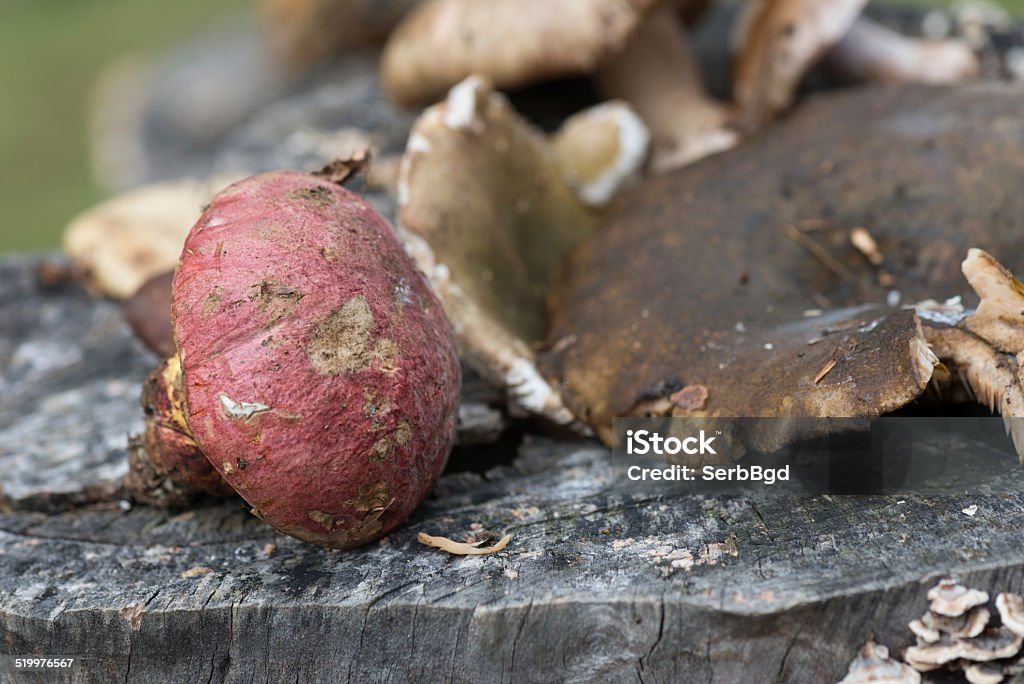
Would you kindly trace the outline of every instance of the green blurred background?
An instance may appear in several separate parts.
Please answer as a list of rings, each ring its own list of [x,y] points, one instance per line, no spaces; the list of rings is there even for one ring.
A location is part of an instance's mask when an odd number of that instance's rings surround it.
[[[34,249],[57,246],[68,218],[102,198],[102,192],[93,181],[88,153],[88,113],[93,88],[101,69],[116,57],[129,53],[144,54],[170,47],[209,22],[223,21],[250,3],[241,0],[0,0],[0,171],[0,251]]]
[[[93,88],[100,70],[116,57],[129,53],[144,54],[167,48],[211,22],[223,21],[254,2],[247,0],[0,0],[0,167],[0,251],[37,249],[57,246],[68,218],[102,198],[103,194],[92,179],[88,151],[88,111]],[[1003,5],[1016,11],[1024,10],[1024,0],[1003,0]],[[915,5],[949,4],[919,0]]]

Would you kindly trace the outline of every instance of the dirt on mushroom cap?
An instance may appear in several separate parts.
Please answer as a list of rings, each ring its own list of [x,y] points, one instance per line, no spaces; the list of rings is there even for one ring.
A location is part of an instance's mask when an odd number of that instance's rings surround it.
[[[423,500],[442,468],[453,438],[458,400],[459,370],[449,329],[440,305],[389,226],[363,199],[318,177],[281,171],[243,180],[218,195],[191,232],[174,283],[173,326],[185,373],[189,425],[204,454],[261,518],[288,534],[331,547],[352,547],[385,533],[401,522]]]
[[[1019,188],[1024,180],[1024,126],[1019,117],[1024,87],[1001,84],[980,84],[957,89],[877,88],[815,98],[787,122],[733,151],[640,186],[623,199],[603,230],[570,257],[554,307],[549,341],[573,338],[576,343],[540,355],[541,370],[565,389],[569,407],[607,434],[613,416],[630,414],[637,405],[695,383],[708,387],[707,413],[723,415],[871,415],[897,408],[918,394],[928,379],[919,363],[927,348],[911,313],[882,307],[833,314],[836,319],[803,319],[802,311],[885,300],[894,287],[905,302],[959,295],[976,302],[958,266],[971,245],[984,245],[1017,273],[1024,267],[1019,246],[1024,204]],[[888,259],[877,268],[849,243],[849,230],[868,225]],[[786,227],[798,227],[833,257],[831,266],[785,235]],[[812,380],[837,350],[843,359],[815,386]],[[885,354],[903,355],[882,362]]]

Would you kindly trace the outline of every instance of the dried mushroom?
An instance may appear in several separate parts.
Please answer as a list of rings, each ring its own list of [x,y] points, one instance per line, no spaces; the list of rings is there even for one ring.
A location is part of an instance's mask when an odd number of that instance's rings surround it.
[[[151,277],[174,268],[189,230],[200,214],[201,208],[228,179],[218,178],[205,183],[189,179],[164,182],[131,190],[106,201],[75,217],[67,228],[63,239],[65,251],[74,265],[100,293],[118,299],[125,299],[131,296]]]
[[[889,650],[884,646],[876,644],[872,641],[868,641],[850,665],[847,675],[838,684],[918,684],[921,680],[919,673],[907,665],[889,657]]]
[[[903,86],[817,96],[772,132],[711,160],[649,181],[623,194],[600,231],[569,256],[554,296],[547,344],[539,355],[539,367],[573,412],[609,441],[612,417],[636,415],[753,416],[873,416],[900,408],[922,394],[939,359],[955,361],[962,370],[989,378],[998,370],[985,366],[995,354],[1002,363],[1012,358],[978,336],[893,303],[974,296],[960,272],[960,262],[970,246],[982,243],[1016,272],[1024,269],[1018,238],[1024,228],[1024,198],[1016,190],[1024,180],[1024,124],[1018,116],[1024,97],[1020,86],[986,83],[952,89]],[[674,405],[669,397],[689,384],[707,387],[707,400],[698,412]],[[876,265],[850,242],[851,229],[867,226],[885,260]],[[985,353],[950,357],[950,345],[928,347],[942,336],[974,337]]]
[[[931,346],[947,366],[965,382],[977,401],[1002,415],[1019,456],[1024,459],[1024,390],[1024,370],[1021,365],[1024,348],[1024,286],[1003,266],[990,255],[980,249],[971,249],[962,266],[963,273],[981,300],[977,310],[970,315],[961,317],[956,327],[949,326],[946,318],[926,327],[926,335]]]
[[[545,297],[565,252],[595,230],[600,214],[585,201],[604,199],[641,164],[644,155],[637,153],[646,136],[639,121],[624,116],[621,106],[578,115],[588,120],[567,123],[566,132],[555,136],[553,145],[520,117],[483,79],[472,77],[452,89],[446,101],[425,111],[412,130],[399,177],[399,219],[412,253],[437,290],[467,360],[487,376],[509,386],[512,397],[525,408],[564,424],[574,419],[535,368],[533,342],[544,337],[546,322]],[[610,150],[601,157],[573,158],[576,151]],[[570,138],[582,135],[587,130],[591,145],[570,142]]]

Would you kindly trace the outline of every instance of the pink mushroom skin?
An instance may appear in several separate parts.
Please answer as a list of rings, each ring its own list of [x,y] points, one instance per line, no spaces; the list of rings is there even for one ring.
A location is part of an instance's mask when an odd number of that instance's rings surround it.
[[[188,424],[200,448],[223,477],[253,508],[253,513],[286,534],[332,548],[350,548],[377,538],[397,527],[423,500],[443,468],[454,437],[461,374],[449,325],[435,296],[408,256],[391,226],[363,199],[321,178],[297,172],[273,172],[245,179],[218,194],[188,235],[173,284],[173,325],[184,372]]]

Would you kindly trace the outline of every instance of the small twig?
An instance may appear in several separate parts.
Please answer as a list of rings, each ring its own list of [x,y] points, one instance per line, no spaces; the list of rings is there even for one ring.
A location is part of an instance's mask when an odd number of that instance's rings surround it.
[[[803,247],[837,275],[845,281],[852,282],[854,279],[852,272],[840,263],[817,242],[812,239],[804,232],[792,225],[787,225],[784,229],[785,234],[796,243]]]
[[[511,539],[511,534],[507,534],[493,546],[481,548],[473,544],[459,542],[443,537],[434,536],[419,532],[416,539],[422,544],[456,555],[485,555],[495,553],[504,549]]]
[[[823,378],[837,365],[837,360],[833,357],[818,373],[815,377],[813,383],[816,385],[820,383]]]

